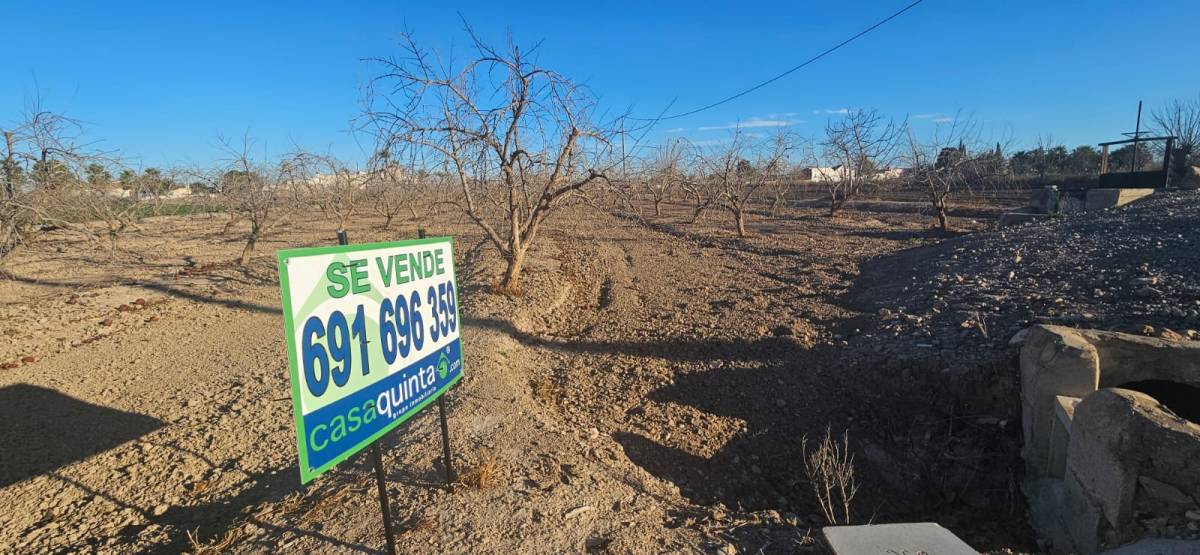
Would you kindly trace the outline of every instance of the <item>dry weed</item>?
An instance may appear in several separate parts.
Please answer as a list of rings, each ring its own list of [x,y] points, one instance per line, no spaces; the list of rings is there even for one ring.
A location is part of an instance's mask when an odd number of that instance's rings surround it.
[[[190,548],[189,555],[219,555],[226,552],[241,536],[241,526],[230,528],[223,536],[206,543],[201,542],[199,536],[199,529],[187,532],[187,536]]]
[[[490,451],[485,453],[481,453],[478,458],[479,462],[470,467],[459,476],[457,483],[476,489],[486,489],[497,485],[500,476],[499,469],[499,461],[495,453]]]
[[[802,445],[804,469],[816,499],[827,521],[831,524],[851,524],[852,502],[858,490],[853,462],[854,457],[849,448],[847,431],[843,433],[840,441],[834,439],[828,427],[822,440],[810,452],[807,437],[802,438]]]

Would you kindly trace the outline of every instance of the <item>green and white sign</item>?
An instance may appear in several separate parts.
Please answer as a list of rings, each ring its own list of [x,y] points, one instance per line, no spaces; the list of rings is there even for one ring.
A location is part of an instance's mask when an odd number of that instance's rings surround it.
[[[445,237],[386,243],[282,250],[278,254],[295,419],[302,482],[306,483],[410,418],[460,380],[463,368],[452,238]]]

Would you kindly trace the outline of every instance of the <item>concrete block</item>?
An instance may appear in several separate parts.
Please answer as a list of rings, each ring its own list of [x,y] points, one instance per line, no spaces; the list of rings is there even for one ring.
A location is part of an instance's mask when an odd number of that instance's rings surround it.
[[[850,526],[832,526],[823,528],[822,532],[833,553],[837,555],[893,555],[897,553],[923,553],[943,555],[975,555],[979,553],[949,531],[935,523],[901,523],[893,524]]]
[[[1025,481],[1021,487],[1028,500],[1030,521],[1047,553],[1056,554],[1067,554],[1080,552],[1074,546],[1066,529],[1063,519],[1063,480],[1054,478],[1040,478]]]
[[[1139,440],[1136,436],[1137,405],[1156,406],[1157,402],[1148,396],[1134,391],[1115,389],[1104,389],[1089,395],[1076,407],[1066,464],[1065,511],[1086,513],[1088,518],[1074,518],[1073,514],[1065,516],[1075,544],[1084,553],[1095,553],[1107,530],[1125,532],[1131,529],[1133,514],[1133,501],[1137,486],[1139,452],[1133,448]]]
[[[1079,397],[1056,396],[1056,403],[1055,418],[1051,434],[1051,439],[1049,459],[1049,475],[1060,479],[1064,476],[1066,460],[1071,432],[1071,425],[1075,407],[1080,401]]]
[[[1100,188],[1087,190],[1085,210],[1098,210],[1108,208],[1120,207],[1150,195],[1154,193],[1154,189],[1136,188]]]
[[[1025,442],[1024,455],[1031,470],[1038,476],[1049,475],[1051,467],[1050,448],[1058,396],[1083,397],[1097,389],[1099,381],[1099,357],[1093,345],[1069,328],[1054,326],[1035,326],[1027,338],[1020,355],[1023,425]]]
[[[1104,530],[1101,525],[1103,521],[1102,509],[1091,497],[1090,492],[1080,483],[1075,475],[1069,469],[1063,481],[1062,502],[1059,511],[1069,544],[1056,545],[1055,553],[1070,553],[1093,554],[1099,550],[1101,536]]]
[[[1023,421],[1026,443],[1023,454],[1030,469],[1024,488],[1030,502],[1032,521],[1049,552],[1090,554],[1131,542],[1139,536],[1173,529],[1147,527],[1147,514],[1162,518],[1178,518],[1189,511],[1200,511],[1200,423],[1177,415],[1168,408],[1189,402],[1185,385],[1200,386],[1200,342],[1166,340],[1105,331],[1035,326],[1026,338],[1020,354]],[[1145,388],[1148,380],[1169,385],[1156,397],[1121,387],[1138,381]],[[1182,388],[1169,388],[1172,381]]]

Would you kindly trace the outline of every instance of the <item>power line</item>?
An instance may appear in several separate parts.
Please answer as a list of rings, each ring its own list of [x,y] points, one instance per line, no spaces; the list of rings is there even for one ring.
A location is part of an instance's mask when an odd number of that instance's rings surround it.
[[[924,1],[916,0],[907,6],[834,46],[825,50],[800,64],[763,82],[723,99],[687,112],[655,118],[628,118],[639,121],[660,121],[674,119],[691,115],[707,110],[739,98],[774,82],[818,60],[878,28],[908,11]]]

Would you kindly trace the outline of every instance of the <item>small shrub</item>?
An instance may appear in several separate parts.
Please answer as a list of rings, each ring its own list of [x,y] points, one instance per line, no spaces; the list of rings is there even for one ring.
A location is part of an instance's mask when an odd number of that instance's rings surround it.
[[[849,448],[848,433],[844,432],[840,440],[834,439],[828,427],[822,440],[810,451],[807,436],[802,439],[803,460],[805,472],[817,502],[828,524],[851,524],[852,502],[858,490],[853,461],[854,457]]]

